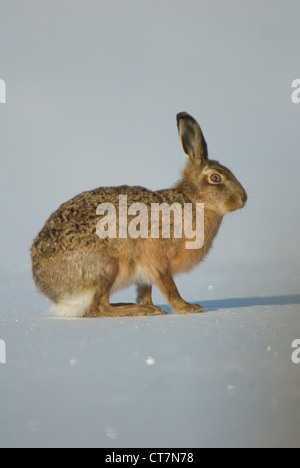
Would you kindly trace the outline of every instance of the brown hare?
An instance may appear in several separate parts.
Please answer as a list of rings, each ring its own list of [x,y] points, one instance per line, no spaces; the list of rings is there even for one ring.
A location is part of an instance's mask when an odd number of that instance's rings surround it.
[[[156,285],[164,295],[175,312],[182,314],[202,312],[204,310],[199,304],[191,304],[182,299],[172,277],[180,272],[187,272],[200,263],[209,251],[225,214],[241,208],[246,204],[247,194],[241,185],[229,170],[217,162],[208,159],[207,145],[199,125],[188,113],[180,113],[177,117],[180,140],[187,162],[180,180],[173,188],[153,192],[141,187],[123,186],[97,189],[82,193],[62,205],[50,217],[42,230],[34,241],[31,251],[34,280],[39,291],[53,302],[52,311],[58,315],[69,317],[108,317],[158,315],[165,312],[152,303],[152,285]],[[99,220],[99,204],[110,204],[115,208],[116,214],[120,214],[119,202],[121,195],[128,205],[141,204],[146,207],[175,204],[180,207],[192,206],[193,219],[192,223],[195,228],[195,209],[198,204],[204,204],[204,213],[203,242],[199,248],[187,248],[187,236],[174,236],[176,226],[175,213],[170,211],[170,236],[164,236],[160,225],[158,236],[152,237],[149,224],[148,235],[131,237],[121,234],[120,219],[116,216],[115,236],[98,236],[97,231]],[[110,304],[110,294],[133,284],[137,285],[137,304]],[[131,214],[127,221],[133,219]]]

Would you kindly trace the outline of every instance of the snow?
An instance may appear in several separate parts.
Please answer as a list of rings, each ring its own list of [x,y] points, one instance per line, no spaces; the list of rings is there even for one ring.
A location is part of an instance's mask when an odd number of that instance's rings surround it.
[[[0,447],[171,447],[300,447],[300,366],[292,363],[292,342],[300,337],[300,296],[225,300],[202,302],[208,308],[205,313],[197,315],[174,315],[167,306],[168,315],[159,317],[84,319],[63,319],[46,315],[44,301],[34,296],[31,306],[22,306],[18,299],[14,304],[3,301],[0,310],[0,338],[6,343],[6,364],[0,364]]]

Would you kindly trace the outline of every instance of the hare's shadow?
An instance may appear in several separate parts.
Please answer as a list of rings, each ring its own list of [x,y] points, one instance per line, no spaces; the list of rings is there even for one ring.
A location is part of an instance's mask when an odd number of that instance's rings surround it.
[[[281,296],[261,297],[239,298],[233,298],[216,300],[200,301],[199,304],[206,308],[206,312],[215,311],[221,309],[226,309],[228,310],[236,308],[253,307],[258,306],[287,305],[296,304],[300,304],[300,295],[285,295]],[[166,310],[167,314],[172,314],[173,312],[169,306],[163,306],[164,310]]]

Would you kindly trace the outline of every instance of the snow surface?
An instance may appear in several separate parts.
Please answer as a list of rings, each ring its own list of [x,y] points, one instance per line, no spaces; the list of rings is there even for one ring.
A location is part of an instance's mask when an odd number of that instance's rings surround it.
[[[44,302],[38,299],[30,309],[19,302],[13,307],[7,302],[0,306],[0,338],[6,342],[7,364],[0,364],[0,447],[178,447],[300,447],[300,366],[292,363],[292,342],[300,337],[300,296],[242,299],[202,302],[208,311],[202,314],[181,316],[169,313],[165,316],[144,318],[64,319],[48,316],[43,312]]]

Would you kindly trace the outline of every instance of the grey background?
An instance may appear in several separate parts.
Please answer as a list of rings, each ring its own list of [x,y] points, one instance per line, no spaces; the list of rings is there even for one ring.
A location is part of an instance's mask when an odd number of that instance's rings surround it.
[[[51,213],[62,203],[82,191],[105,185],[138,184],[153,189],[171,187],[177,180],[184,163],[178,139],[175,116],[180,111],[186,110],[198,118],[208,142],[211,157],[232,169],[249,193],[249,202],[244,211],[227,216],[209,258],[194,272],[177,280],[182,295],[189,300],[299,293],[299,250],[300,148],[299,135],[300,105],[292,104],[292,81],[300,76],[300,2],[290,0],[225,0],[154,0],[150,1],[54,0],[0,0],[0,76],[7,84],[7,103],[0,106],[0,217],[1,221],[0,268],[0,293],[7,298],[20,296],[28,307],[37,297],[31,277],[29,251],[33,239]],[[123,292],[124,299],[132,293]],[[158,294],[155,300],[163,302]]]

